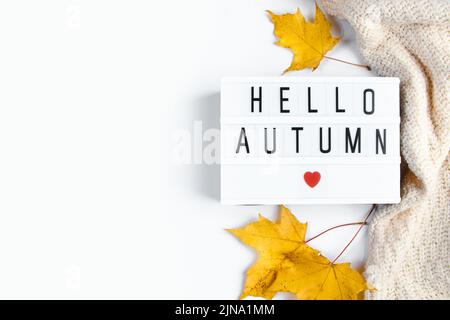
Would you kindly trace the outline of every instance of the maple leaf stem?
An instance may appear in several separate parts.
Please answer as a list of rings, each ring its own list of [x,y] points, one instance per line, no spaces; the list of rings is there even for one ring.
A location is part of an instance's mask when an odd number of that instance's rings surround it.
[[[357,236],[364,226],[365,225],[367,224],[367,221],[376,208],[376,204],[373,204],[371,208],[363,221],[364,222],[366,222],[360,226],[354,235],[344,248],[339,254],[330,264],[334,264],[342,255],[347,249]]]
[[[335,226],[328,229],[320,233],[305,241],[305,243],[307,243],[319,237],[328,232],[341,227],[356,225],[364,225],[368,223],[364,221],[359,221],[361,222],[348,223]]]
[[[350,62],[336,58],[331,57],[327,56],[324,56],[324,58],[325,58],[336,61],[347,64],[351,65],[365,68],[370,71],[371,70],[370,66],[362,64],[358,64]]]

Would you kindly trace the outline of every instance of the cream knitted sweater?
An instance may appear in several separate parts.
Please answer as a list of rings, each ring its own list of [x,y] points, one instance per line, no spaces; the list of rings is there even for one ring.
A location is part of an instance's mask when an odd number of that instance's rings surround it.
[[[450,217],[449,184],[450,112],[449,108],[450,30],[450,0],[322,0],[323,8],[330,14],[347,20],[355,30],[362,55],[375,72],[382,76],[395,76],[401,79],[401,136],[402,170],[402,202],[397,205],[387,205],[379,209],[370,224],[369,235],[369,254],[366,269],[366,275],[369,281],[378,290],[367,295],[372,299],[450,299]]]

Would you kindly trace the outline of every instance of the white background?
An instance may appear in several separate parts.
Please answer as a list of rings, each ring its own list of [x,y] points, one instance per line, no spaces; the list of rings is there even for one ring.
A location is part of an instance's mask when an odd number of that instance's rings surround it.
[[[292,12],[299,5],[310,19],[313,15],[313,1],[273,0],[193,0],[189,1],[107,0],[17,0],[0,2],[0,298],[238,298],[244,282],[245,269],[256,259],[253,251],[240,243],[223,229],[242,226],[255,219],[259,212],[272,219],[277,217],[276,206],[224,206],[219,203],[219,165],[179,164],[172,160],[174,132],[190,132],[194,143],[194,121],[202,121],[203,130],[219,127],[219,79],[224,76],[277,76],[290,64],[291,52],[274,45],[273,27],[264,10],[270,9],[277,13]],[[361,220],[369,206],[342,206],[296,206],[290,207],[300,220],[309,223],[309,237],[333,225]],[[314,73],[308,71],[292,73],[288,76],[358,76],[371,75],[367,70],[332,61],[324,61]],[[348,227],[333,232],[311,243],[332,259],[353,235],[357,227]],[[360,61],[351,27],[341,23],[337,31],[345,38],[329,55],[355,62]],[[365,259],[366,235],[364,231],[341,258],[359,268]]]

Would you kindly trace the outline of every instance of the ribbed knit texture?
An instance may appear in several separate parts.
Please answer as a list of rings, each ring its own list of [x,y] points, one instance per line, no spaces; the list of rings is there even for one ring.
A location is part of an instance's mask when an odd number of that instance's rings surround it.
[[[449,75],[450,63],[450,0],[322,0],[323,8],[330,14],[347,20],[356,32],[360,50],[366,61],[378,75],[399,77],[401,82],[401,143],[402,165],[402,200],[400,204],[382,206],[375,214],[369,228],[369,252],[366,270],[367,279],[378,290],[367,294],[368,299],[450,299],[450,214],[449,187],[450,171],[448,158],[450,145]]]

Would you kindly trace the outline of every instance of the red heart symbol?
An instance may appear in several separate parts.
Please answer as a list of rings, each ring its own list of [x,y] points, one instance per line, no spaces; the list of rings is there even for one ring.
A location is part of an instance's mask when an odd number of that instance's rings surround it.
[[[305,172],[304,177],[305,182],[312,188],[316,186],[319,182],[321,178],[321,176],[319,172],[315,171],[316,172]]]

